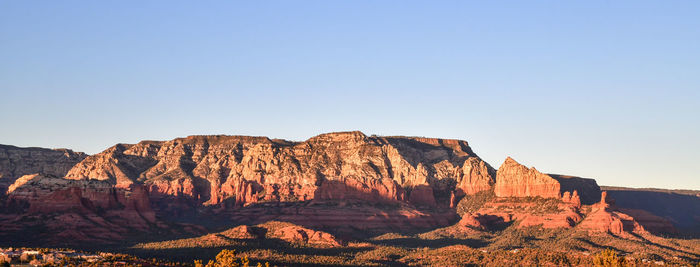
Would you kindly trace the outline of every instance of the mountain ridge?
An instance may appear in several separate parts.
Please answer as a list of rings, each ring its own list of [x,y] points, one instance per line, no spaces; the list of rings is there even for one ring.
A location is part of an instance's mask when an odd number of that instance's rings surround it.
[[[72,246],[77,242],[100,244],[151,241],[150,235],[203,237],[189,240],[194,242],[234,244],[215,234],[227,229],[253,229],[272,220],[297,225],[282,232],[293,240],[304,240],[319,233],[327,240],[339,240],[334,246],[389,233],[414,234],[426,231],[454,238],[469,236],[491,236],[495,245],[506,240],[496,237],[504,231],[528,232],[537,229],[584,237],[597,236],[605,240],[620,240],[643,243],[647,240],[659,240],[655,234],[670,235],[692,232],[700,218],[684,216],[682,212],[693,212],[695,200],[689,195],[647,207],[628,204],[639,195],[626,195],[615,188],[601,188],[594,179],[543,172],[533,167],[526,167],[508,156],[497,170],[479,157],[466,141],[454,139],[367,135],[358,131],[320,134],[301,142],[255,136],[195,135],[163,141],[144,140],[135,144],[117,144],[94,155],[75,154],[70,168],[49,167],[56,173],[36,173],[14,178],[13,184],[0,195],[0,227],[7,230],[0,234],[0,241],[13,239],[23,243],[39,242]],[[664,213],[664,205],[691,205]],[[520,239],[519,246],[526,246],[530,241]],[[35,166],[22,171],[44,170]],[[38,161],[52,167],[53,161]],[[664,249],[664,255],[676,255]],[[36,229],[45,229],[38,235]]]

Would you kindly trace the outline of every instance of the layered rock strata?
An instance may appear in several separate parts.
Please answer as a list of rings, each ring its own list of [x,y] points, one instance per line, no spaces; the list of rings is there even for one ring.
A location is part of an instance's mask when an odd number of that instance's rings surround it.
[[[601,193],[601,201],[592,206],[592,210],[579,225],[580,228],[596,232],[604,232],[620,236],[625,236],[632,233],[637,234],[646,234],[648,231],[660,233],[676,233],[677,229],[667,220],[642,210],[628,209],[621,209],[615,206],[614,200],[607,195],[605,191]]]
[[[143,186],[134,185],[126,189],[117,189],[105,181],[86,180],[78,181],[37,174],[21,176],[15,183],[10,186],[7,192],[9,202],[13,203],[13,207],[26,207],[27,209],[18,212],[39,213],[57,213],[76,212],[80,213],[112,211],[114,210],[125,211],[133,216],[151,223],[155,222],[155,215],[150,205],[147,192]]]
[[[360,132],[342,132],[319,135],[303,142],[293,142],[263,137],[225,136],[193,136],[162,142],[146,141],[133,145],[119,144],[84,160],[71,169],[67,174],[67,178],[81,180],[93,179],[107,181],[119,188],[126,188],[134,184],[145,184],[154,200],[176,197],[189,199],[195,203],[210,205],[228,203],[239,206],[260,201],[300,201],[316,199],[342,199],[351,198],[371,201],[396,202],[406,201],[420,205],[431,206],[442,205],[449,206],[450,194],[454,191],[461,195],[474,193],[490,189],[494,183],[495,171],[475,154],[465,141],[427,138],[367,136]]]
[[[0,145],[0,191],[4,192],[10,184],[23,175],[39,173],[61,177],[65,175],[74,165],[84,159],[87,155],[81,152],[74,152],[68,149],[25,148],[6,145]]]
[[[577,201],[586,204],[593,204],[600,197],[600,189],[595,180],[591,179],[570,176],[549,174],[543,173],[533,167],[529,168],[508,157],[498,169],[494,188],[494,192],[497,197],[520,197],[567,198],[569,202],[572,196],[576,195]]]

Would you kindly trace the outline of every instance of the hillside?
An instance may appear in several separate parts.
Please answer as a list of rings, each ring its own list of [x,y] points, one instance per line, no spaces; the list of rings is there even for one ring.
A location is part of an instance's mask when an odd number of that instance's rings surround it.
[[[694,263],[700,256],[698,240],[693,238],[699,220],[698,197],[689,191],[669,192],[601,187],[593,179],[561,174],[551,174],[521,164],[509,157],[496,169],[481,159],[465,141],[440,138],[368,136],[360,132],[338,132],[318,135],[302,142],[247,136],[193,136],[166,141],[143,141],[136,144],[117,144],[91,157],[63,149],[60,156],[49,150],[21,154],[26,160],[4,161],[2,170],[13,177],[0,202],[0,245],[64,246],[85,249],[109,249],[147,257],[154,256],[190,261],[199,253],[212,257],[222,248],[234,248],[252,258],[284,264],[428,264],[419,255],[460,255],[473,259],[486,251],[490,260],[516,261],[502,251],[521,250],[551,260],[558,257],[585,265],[590,255],[604,248],[612,248],[632,258]],[[578,256],[564,255],[575,250]]]

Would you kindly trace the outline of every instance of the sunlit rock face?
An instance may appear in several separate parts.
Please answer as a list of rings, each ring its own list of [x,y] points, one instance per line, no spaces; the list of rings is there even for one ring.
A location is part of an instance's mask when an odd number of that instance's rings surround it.
[[[677,233],[678,231],[668,220],[652,214],[643,210],[633,209],[625,209],[617,207],[614,200],[608,196],[607,192],[603,191],[599,202],[591,206],[591,211],[586,217],[578,226],[579,228],[594,232],[601,232],[608,233],[619,236],[628,236],[631,234],[645,234],[649,232],[660,233]]]
[[[88,179],[105,180],[119,188],[126,188],[134,184],[145,184],[153,199],[177,197],[208,205],[230,202],[240,205],[264,200],[283,201],[321,199],[362,199],[370,201],[398,202],[405,201],[427,206],[448,205],[453,191],[463,195],[490,189],[495,182],[495,171],[472,151],[466,141],[429,138],[367,136],[360,132],[340,132],[319,135],[303,142],[293,142],[263,137],[233,136],[193,136],[167,141],[146,141],[131,145],[119,144],[84,160],[71,169],[66,176],[70,179]]]
[[[554,198],[561,198],[568,202],[577,202],[587,204],[593,204],[600,198],[600,188],[594,180],[590,179],[571,176],[542,173],[533,167],[529,168],[508,157],[505,161],[499,168],[497,172],[494,191],[497,197],[531,197]]]
[[[135,217],[141,217],[147,221],[151,222],[155,221],[155,215],[150,205],[147,192],[142,185],[135,185],[126,189],[119,189],[104,181],[90,180],[73,180],[37,174],[23,176],[16,180],[9,188],[7,192],[8,202],[14,207],[25,207],[25,210],[18,210],[18,212],[37,213],[57,213],[68,212],[87,213],[101,211],[117,210],[131,212],[135,212]]]
[[[499,168],[497,172],[496,181],[494,191],[497,197],[530,197],[557,198],[561,198],[560,189],[561,187],[559,182],[550,176],[540,172],[534,168],[528,168],[520,164],[511,158],[509,156]]]
[[[64,149],[28,148],[23,148],[6,145],[0,145],[0,191],[5,192],[8,186],[12,184],[18,178],[24,175],[39,173],[60,177],[65,175],[74,165],[84,159],[87,155],[81,152],[73,152],[72,150]]]

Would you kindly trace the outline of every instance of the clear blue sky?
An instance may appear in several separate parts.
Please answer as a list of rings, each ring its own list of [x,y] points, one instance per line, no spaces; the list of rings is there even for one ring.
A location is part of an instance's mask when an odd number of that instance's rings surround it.
[[[424,136],[465,139],[486,160],[498,168],[508,154],[523,163],[543,171],[596,178],[600,185],[700,189],[700,1],[201,1],[0,1],[0,143],[20,146],[65,147],[94,154],[116,143],[134,143],[144,139],[163,140],[195,134],[241,134],[303,140],[322,132],[359,129],[367,134]]]

